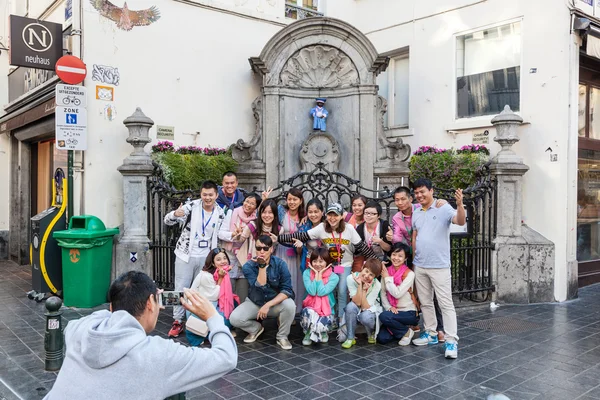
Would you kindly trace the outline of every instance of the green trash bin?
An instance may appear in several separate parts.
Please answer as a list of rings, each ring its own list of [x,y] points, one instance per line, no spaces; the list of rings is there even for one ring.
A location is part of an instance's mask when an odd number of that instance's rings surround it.
[[[119,233],[119,228],[107,229],[99,218],[89,215],[73,216],[70,221],[68,230],[54,232],[53,236],[57,241],[62,250],[62,268],[64,305],[72,307],[89,308],[97,306],[106,302],[106,296],[110,284],[112,260],[113,236]]]

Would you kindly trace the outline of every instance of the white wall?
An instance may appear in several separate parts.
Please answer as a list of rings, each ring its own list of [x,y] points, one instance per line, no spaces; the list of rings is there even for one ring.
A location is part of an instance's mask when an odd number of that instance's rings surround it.
[[[350,21],[367,32],[379,52],[388,52],[408,46],[410,54],[410,127],[415,135],[404,138],[414,149],[421,145],[435,145],[443,147],[457,147],[471,143],[472,134],[488,129],[493,138],[494,130],[487,127],[492,116],[463,120],[455,120],[455,38],[457,34],[505,21],[522,18],[521,113],[527,123],[519,129],[521,141],[513,147],[531,169],[525,174],[523,221],[556,244],[556,274],[555,295],[558,301],[566,298],[566,264],[573,259],[572,251],[567,252],[567,196],[575,196],[575,186],[566,184],[568,167],[576,168],[576,159],[567,153],[569,135],[577,135],[577,131],[569,128],[569,86],[578,84],[570,81],[570,68],[579,68],[569,54],[569,10],[562,0],[551,2],[539,0],[431,1],[360,0],[356,2],[355,19]],[[558,162],[549,162],[548,146],[558,155]],[[350,7],[351,0],[334,3],[341,8]],[[429,17],[426,15],[457,7],[461,8]],[[501,147],[492,141],[491,150],[495,154]],[[530,68],[537,68],[537,73],[530,73]],[[448,130],[458,132],[455,137]]]
[[[249,57],[258,56],[265,44],[282,26],[271,22],[238,16],[174,1],[156,1],[134,0],[127,3],[131,9],[143,9],[155,4],[160,8],[161,18],[153,24],[124,31],[117,28],[115,23],[99,15],[88,2],[84,1],[83,23],[84,39],[83,59],[89,69],[85,84],[89,92],[88,111],[88,149],[84,155],[84,213],[98,215],[109,226],[118,226],[123,220],[122,180],[117,168],[133,149],[125,142],[128,132],[122,121],[139,107],[156,123],[150,137],[156,138],[157,125],[175,126],[175,145],[196,145],[225,147],[242,137],[248,140],[255,126],[250,104],[259,94],[259,83],[255,81],[248,62]],[[92,80],[91,72],[94,64],[117,67],[120,74],[120,84],[114,87],[115,101],[111,103],[95,99],[95,85],[105,85]],[[115,106],[117,115],[113,121],[106,120],[102,112],[109,103]],[[201,132],[197,138],[186,133]]]
[[[9,137],[5,134],[0,134],[0,230],[8,230],[9,224],[9,191],[10,183],[9,178],[10,156]],[[2,106],[8,103],[8,76],[9,69],[8,52],[0,49],[0,116],[6,114]],[[0,21],[8,21],[8,16],[10,15],[12,6],[8,0],[0,0]],[[8,46],[8,36],[9,32],[8,23],[0,25],[0,41],[4,46]]]

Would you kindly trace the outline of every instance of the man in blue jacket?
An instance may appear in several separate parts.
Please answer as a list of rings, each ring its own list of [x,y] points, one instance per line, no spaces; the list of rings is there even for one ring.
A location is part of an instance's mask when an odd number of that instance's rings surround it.
[[[185,346],[157,336],[147,336],[155,328],[159,314],[158,291],[154,282],[143,272],[131,271],[120,276],[109,288],[110,311],[102,310],[77,320],[70,321],[65,330],[66,356],[53,388],[43,400],[64,399],[162,399],[206,384],[226,374],[236,367],[238,357],[236,344],[222,318],[207,299],[193,291],[185,290],[187,301],[183,301],[183,307],[207,322],[209,330],[210,349]]]
[[[259,321],[268,317],[279,317],[279,329],[276,337],[277,343],[283,350],[290,350],[292,346],[288,338],[296,309],[290,274],[286,263],[280,258],[272,255],[273,251],[273,241],[269,235],[260,235],[255,242],[256,260],[250,260],[243,265],[243,273],[248,281],[249,293],[246,301],[236,308],[230,316],[230,321],[232,325],[246,331],[249,335],[244,339],[244,343],[252,343],[263,333],[264,328]]]

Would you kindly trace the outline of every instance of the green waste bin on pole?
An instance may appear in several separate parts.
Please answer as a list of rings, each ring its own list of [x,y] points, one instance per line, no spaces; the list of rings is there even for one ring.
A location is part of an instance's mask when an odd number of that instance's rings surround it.
[[[68,230],[54,232],[53,236],[57,241],[62,250],[62,265],[64,306],[84,308],[91,308],[107,302],[106,295],[110,284],[112,260],[113,236],[119,233],[119,228],[106,229],[105,225],[98,217],[88,215],[73,216],[70,221]]]

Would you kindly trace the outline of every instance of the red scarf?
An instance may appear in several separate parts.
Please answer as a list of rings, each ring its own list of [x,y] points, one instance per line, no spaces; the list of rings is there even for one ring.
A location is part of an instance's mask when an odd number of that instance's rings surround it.
[[[329,301],[329,294],[324,296],[317,296],[307,295],[302,304],[304,309],[307,307],[312,309],[317,312],[319,316],[328,316],[332,315],[331,307]],[[322,275],[322,281],[325,286],[328,283],[329,277],[333,272],[331,268],[327,268]],[[310,278],[312,282],[315,277],[315,273],[311,268],[310,273]]]
[[[393,277],[394,283],[398,287],[402,282],[402,277],[408,268],[405,264],[401,265],[396,271],[394,265],[387,267],[389,275]],[[397,307],[398,300],[387,291],[386,292],[387,298],[389,302],[392,307]]]
[[[238,296],[233,293],[229,275],[227,272],[223,277],[221,282],[218,303],[219,308],[223,313],[226,319],[230,319],[229,318],[234,308],[234,299],[239,305],[240,301]],[[219,269],[218,267],[213,275],[216,283],[220,277],[219,273]],[[232,268],[230,266],[222,267],[229,270]]]

